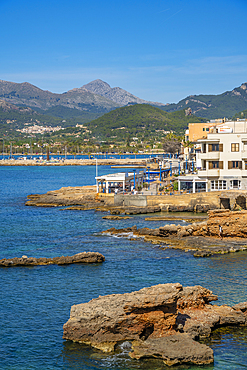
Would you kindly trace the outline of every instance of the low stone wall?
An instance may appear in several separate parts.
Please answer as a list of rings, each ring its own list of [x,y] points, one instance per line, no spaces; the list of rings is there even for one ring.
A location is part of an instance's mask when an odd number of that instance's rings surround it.
[[[152,206],[159,205],[163,211],[179,211],[202,212],[206,212],[211,209],[216,209],[220,208],[220,198],[221,192],[206,192],[204,193],[186,194],[154,196],[147,196],[147,205]]]
[[[154,207],[159,206],[162,211],[178,211],[201,212],[206,212],[211,209],[216,209],[220,208],[220,200],[221,192],[211,192],[209,193],[186,194],[168,195],[140,195],[118,194],[114,196],[114,206],[135,207],[144,207],[149,206]],[[107,195],[100,195],[100,197],[108,202]]]
[[[143,195],[139,195],[125,194],[127,195],[122,194],[118,194],[114,196],[114,204],[115,206],[134,207],[146,207],[147,205],[147,196]]]

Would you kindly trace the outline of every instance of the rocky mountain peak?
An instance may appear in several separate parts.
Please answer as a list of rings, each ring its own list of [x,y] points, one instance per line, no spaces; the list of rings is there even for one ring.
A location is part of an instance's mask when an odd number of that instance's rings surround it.
[[[92,92],[92,93],[100,95],[116,103],[122,105],[122,106],[127,105],[130,103],[144,104],[165,105],[161,103],[147,101],[139,98],[135,96],[127,91],[119,87],[110,88],[112,87],[107,83],[99,79],[97,79],[85,85],[83,85],[81,89],[85,89],[88,91]]]
[[[105,82],[100,79],[95,79],[97,80],[91,81],[91,82],[81,87],[89,91],[103,96],[105,94],[111,90],[111,88],[109,84]]]

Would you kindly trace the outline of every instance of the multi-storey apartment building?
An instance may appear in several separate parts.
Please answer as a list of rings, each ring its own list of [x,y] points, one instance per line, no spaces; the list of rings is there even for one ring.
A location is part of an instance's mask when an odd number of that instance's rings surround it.
[[[221,133],[211,133],[207,135],[207,139],[203,139],[198,141],[201,145],[201,153],[198,153],[198,162],[200,166],[198,170],[198,176],[201,180],[205,180],[206,186],[206,191],[230,189],[243,189],[247,190],[247,133],[229,133],[225,132]]]

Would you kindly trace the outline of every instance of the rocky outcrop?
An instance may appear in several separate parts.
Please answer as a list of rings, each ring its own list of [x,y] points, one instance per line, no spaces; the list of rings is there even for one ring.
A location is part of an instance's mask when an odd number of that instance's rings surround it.
[[[38,258],[23,256],[20,258],[4,259],[0,260],[0,267],[5,267],[26,266],[49,265],[57,264],[58,265],[65,265],[79,263],[101,263],[105,261],[105,257],[101,254],[96,252],[83,252],[72,256],[66,256],[50,258]]]
[[[199,225],[194,229],[193,234],[196,235],[201,235],[205,236],[209,235],[214,236],[218,236],[219,232],[219,225],[221,225],[223,229],[223,237],[234,237],[247,238],[247,210],[237,211],[223,210],[217,209],[219,210],[212,210],[208,212],[208,219],[206,224]]]
[[[63,338],[90,345],[105,352],[114,351],[117,344],[126,341],[132,342],[132,351],[129,355],[133,358],[151,357],[160,358],[168,365],[184,363],[207,364],[213,362],[213,353],[210,348],[193,340],[209,336],[214,328],[227,325],[247,325],[247,304],[241,304],[233,307],[213,305],[209,302],[217,300],[217,296],[213,295],[211,291],[200,286],[184,287],[179,283],[173,284],[161,284],[130,293],[101,296],[89,302],[72,306],[69,320],[64,326],[64,333]]]
[[[28,200],[25,205],[28,206],[50,207],[65,206],[72,206],[79,205],[89,207],[90,204],[94,208],[98,206],[100,202],[97,202],[95,198],[96,194],[96,186],[84,186],[82,187],[64,187],[58,190],[48,192],[44,194],[32,194],[28,196]]]
[[[246,239],[247,235],[247,211],[212,210],[208,212],[208,219],[201,222],[194,222],[191,224],[183,226],[182,225],[168,224],[156,229],[144,228],[137,229],[136,226],[120,229],[111,228],[103,232],[106,233],[130,237],[129,236],[131,232],[135,237],[143,237],[147,241],[157,244],[168,244],[178,249],[193,250],[195,257],[205,257],[219,253],[226,253],[242,251],[247,249],[247,243]],[[219,234],[219,225],[221,225],[223,229],[223,240],[220,239]]]

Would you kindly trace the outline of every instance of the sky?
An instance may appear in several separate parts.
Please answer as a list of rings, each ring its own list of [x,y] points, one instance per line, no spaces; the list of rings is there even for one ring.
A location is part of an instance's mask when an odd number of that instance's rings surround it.
[[[239,86],[247,80],[247,51],[246,47],[247,37],[247,0],[102,0],[0,0],[0,79],[15,82],[28,82],[42,89],[57,93],[62,93],[74,88],[80,87],[96,79],[100,79],[108,83],[112,87],[120,87],[143,99],[165,103],[176,103],[189,95],[210,94],[220,94]]]

